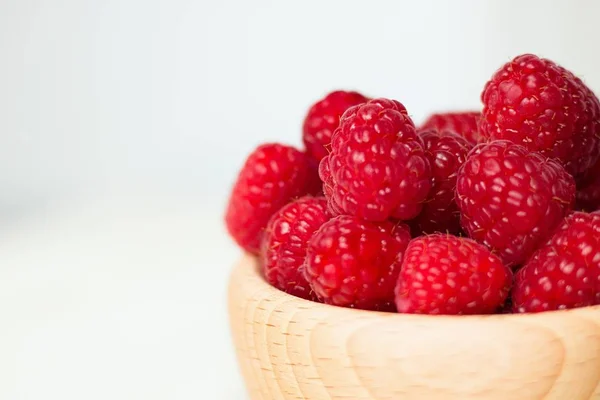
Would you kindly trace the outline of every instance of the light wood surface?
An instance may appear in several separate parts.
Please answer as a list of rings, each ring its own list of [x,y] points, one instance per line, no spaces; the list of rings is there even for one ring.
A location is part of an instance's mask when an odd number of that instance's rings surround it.
[[[251,399],[376,400],[458,400],[475,399],[498,400],[563,400],[600,399],[600,307],[594,307],[565,311],[526,315],[510,315],[441,317],[388,314],[347,309],[310,302],[288,295],[269,286],[258,274],[255,259],[245,255],[232,272],[229,289],[229,308],[231,328],[239,364]]]

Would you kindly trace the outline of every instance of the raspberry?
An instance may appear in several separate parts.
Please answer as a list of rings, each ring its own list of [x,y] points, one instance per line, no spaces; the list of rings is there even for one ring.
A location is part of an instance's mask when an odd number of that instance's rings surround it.
[[[515,284],[513,291],[513,311],[518,312],[538,312],[552,310],[566,309],[600,304],[600,213],[596,212],[590,214],[579,212],[575,212],[568,216],[547,243],[538,249],[532,257],[516,275]]]
[[[467,140],[455,133],[449,131],[441,133],[437,130],[429,129],[418,133],[425,145],[425,152],[429,160],[432,171],[432,188],[420,214],[411,224],[419,232],[431,233],[438,232],[444,232],[452,234],[457,234],[461,231],[460,226],[458,209],[454,200],[457,174],[459,168],[465,161],[468,153],[472,147]]]
[[[479,121],[481,117],[481,113],[476,111],[467,111],[465,112],[458,112],[440,113],[432,114],[423,124],[421,129],[436,129],[440,131],[446,131],[448,130],[458,134],[466,139],[472,144],[476,144],[482,141],[482,139],[479,133]]]
[[[371,310],[394,311],[394,287],[400,268],[403,253],[410,239],[408,227],[401,223],[394,224],[388,221],[380,222],[367,222],[352,216],[343,215],[334,218],[322,225],[309,242],[305,276],[318,297],[326,303],[340,306]]]
[[[600,207],[600,159],[589,171],[587,178],[582,180],[577,183],[577,191],[576,196],[578,208],[585,211],[597,211]]]
[[[511,269],[502,264],[501,260],[485,247],[468,238],[461,238],[450,235],[435,234],[417,238],[411,241],[406,249],[395,291],[395,299],[398,312],[421,314],[487,314],[495,312],[502,306],[508,295],[512,279]]]
[[[430,188],[431,169],[424,152],[422,142],[416,133],[414,125],[403,105],[395,100],[375,99],[361,105],[352,107],[342,116],[340,125],[333,135],[331,153],[322,159],[318,172],[324,182],[324,191],[327,198],[330,211],[334,214],[351,214],[370,221],[382,221],[392,217],[402,220],[415,218],[421,210]]]
[[[600,102],[587,86],[570,72],[551,61],[527,53],[517,57],[498,70],[486,85],[482,94],[484,106],[480,129],[482,135],[491,139],[505,139],[525,146],[530,150],[540,151],[544,156],[560,160],[569,173],[577,177],[585,173],[598,160],[600,144]]]
[[[226,225],[230,234],[243,249],[254,254],[258,252],[263,231],[272,215],[280,208],[291,200],[304,195],[317,193],[321,185],[307,155],[292,147],[274,143],[261,145],[253,151],[247,159],[234,185],[227,207],[225,218]]]
[[[332,92],[314,104],[309,110],[305,118],[303,125],[303,140],[308,154],[318,161],[327,155],[331,140],[332,134],[339,124],[340,119],[344,112],[350,107],[366,102],[368,99],[358,92],[341,90]]]
[[[560,164],[552,160],[547,159],[537,152],[529,152],[525,147],[506,141],[495,141],[490,143],[477,145],[470,153],[467,160],[460,169],[458,173],[456,194],[457,202],[461,215],[461,224],[470,237],[496,251],[505,264],[515,266],[525,261],[539,245],[543,243],[571,208],[574,201],[575,187],[573,179]]]
[[[286,205],[274,214],[268,224],[263,237],[261,255],[263,272],[266,279],[273,286],[290,294],[307,299],[317,300],[304,276],[303,267],[306,257],[308,242],[317,229],[327,221],[329,217],[326,212],[327,204],[325,197],[316,197],[306,196]]]

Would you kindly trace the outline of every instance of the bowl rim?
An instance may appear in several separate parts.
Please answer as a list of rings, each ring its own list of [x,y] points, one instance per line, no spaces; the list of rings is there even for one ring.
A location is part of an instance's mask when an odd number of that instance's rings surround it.
[[[592,312],[596,313],[600,311],[600,305],[596,305],[562,310],[552,310],[533,313],[482,314],[462,315],[443,315],[415,314],[366,310],[339,306],[316,302],[289,294],[269,284],[261,273],[258,256],[244,252],[231,274],[244,273],[249,279],[244,283],[256,285],[258,290],[252,292],[261,293],[261,297],[287,298],[296,308],[303,305],[302,309],[322,310],[333,313],[353,314],[359,316],[367,315],[373,317],[378,316],[386,319],[391,318],[404,321],[409,319],[418,322],[443,322],[474,321],[496,321],[526,319],[564,318],[568,316],[575,316]],[[247,264],[252,264],[249,269]],[[286,308],[291,306],[287,303]]]

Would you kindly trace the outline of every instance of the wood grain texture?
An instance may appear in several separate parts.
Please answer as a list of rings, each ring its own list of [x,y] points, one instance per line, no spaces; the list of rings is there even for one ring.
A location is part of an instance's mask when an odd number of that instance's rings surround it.
[[[467,316],[456,317],[399,315],[355,310],[324,305],[293,297],[270,287],[258,274],[255,258],[244,256],[232,273],[229,288],[229,309],[231,329],[240,367],[252,400],[284,399],[337,400],[459,400],[474,399],[497,400],[563,400],[600,399],[600,306],[566,311],[526,315]]]

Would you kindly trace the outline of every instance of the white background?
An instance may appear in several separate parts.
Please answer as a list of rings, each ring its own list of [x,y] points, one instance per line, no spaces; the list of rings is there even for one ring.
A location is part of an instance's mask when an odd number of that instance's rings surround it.
[[[0,0],[0,399],[238,399],[244,396],[229,341],[225,303],[226,278],[238,253],[225,234],[221,221],[227,192],[243,159],[258,142],[274,140],[300,145],[300,124],[308,106],[328,91],[339,88],[358,89],[368,95],[391,97],[402,101],[418,123],[434,110],[478,108],[482,84],[502,63],[525,51],[554,59],[582,77],[596,92],[600,92],[600,57],[597,48],[600,1],[316,1]]]

